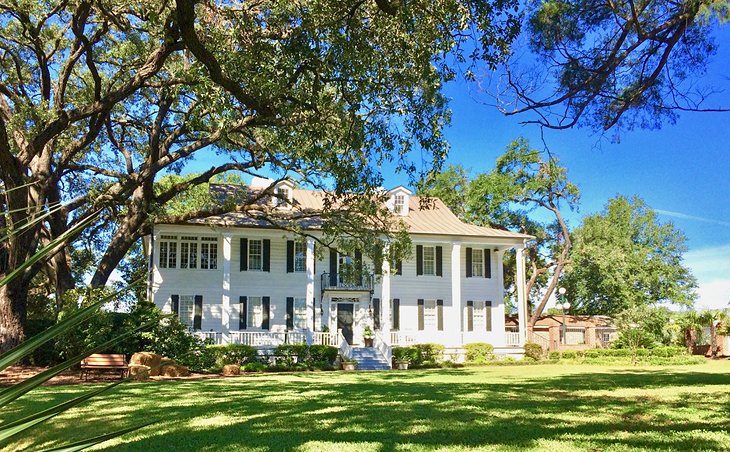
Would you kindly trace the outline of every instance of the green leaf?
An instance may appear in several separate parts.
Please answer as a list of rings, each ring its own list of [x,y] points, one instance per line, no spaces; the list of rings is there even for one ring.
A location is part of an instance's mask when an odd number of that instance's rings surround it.
[[[47,449],[43,452],[70,452],[82,450],[100,443],[139,429],[153,424],[158,421],[152,421],[123,429],[107,434],[79,441],[78,442],[50,449]]]

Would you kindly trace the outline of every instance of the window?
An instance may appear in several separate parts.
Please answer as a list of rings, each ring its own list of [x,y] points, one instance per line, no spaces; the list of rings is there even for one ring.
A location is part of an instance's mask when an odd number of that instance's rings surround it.
[[[294,298],[294,308],[293,325],[295,329],[305,329],[307,326],[307,319],[306,298]]]
[[[217,238],[211,237],[202,237],[201,240],[204,243],[201,243],[201,258],[200,269],[217,269]]]
[[[475,301],[473,308],[473,324],[474,330],[479,331],[486,331],[486,322],[485,303],[482,301]]]
[[[483,249],[472,249],[472,276],[477,277],[484,277],[484,260]]]
[[[162,235],[160,240],[159,265],[160,268],[176,268],[177,264],[177,236]]]
[[[263,258],[263,247],[262,240],[258,239],[249,240],[248,270],[262,270]]]
[[[437,304],[436,300],[425,300],[424,305],[424,330],[437,330]]]
[[[198,248],[197,237],[182,236],[181,238],[180,249],[180,268],[184,269],[188,268],[193,269],[197,268],[197,252]]]
[[[277,190],[279,197],[277,200],[277,205],[282,208],[287,208],[291,207],[290,201],[291,197],[290,189],[286,187],[281,187]]]
[[[423,246],[423,275],[435,275],[435,247]]]
[[[178,314],[180,322],[190,329],[193,328],[194,312],[195,300],[193,295],[181,295],[179,298],[179,310]]]
[[[263,314],[262,297],[248,297],[247,328],[261,328],[263,323]]]
[[[393,207],[395,213],[402,214],[404,213],[405,203],[405,199],[404,195],[400,194],[394,196],[394,200]]]
[[[306,244],[300,241],[296,241],[294,245],[294,272],[306,272]]]

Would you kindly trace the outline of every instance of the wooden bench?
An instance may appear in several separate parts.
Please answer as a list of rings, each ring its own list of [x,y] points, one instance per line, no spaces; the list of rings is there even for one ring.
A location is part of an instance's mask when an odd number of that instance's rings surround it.
[[[120,377],[123,378],[128,374],[129,368],[124,354],[93,354],[81,361],[81,377],[88,379],[88,374],[89,370],[112,369],[120,370]]]

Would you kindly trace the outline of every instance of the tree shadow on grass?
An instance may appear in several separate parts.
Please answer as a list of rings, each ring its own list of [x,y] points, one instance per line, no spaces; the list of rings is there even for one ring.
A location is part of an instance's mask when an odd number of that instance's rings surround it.
[[[41,432],[29,446],[46,446],[57,443],[59,434],[65,427],[80,433],[108,431],[153,418],[161,422],[129,436],[126,442],[109,448],[115,450],[237,450],[249,448],[281,450],[328,445],[350,449],[359,447],[354,443],[366,443],[374,449],[391,450],[404,443],[426,449],[460,447],[492,447],[516,449],[538,447],[546,441],[582,448],[635,448],[714,449],[727,447],[729,391],[718,394],[712,386],[730,384],[730,375],[700,372],[679,372],[650,370],[595,372],[510,381],[505,378],[477,381],[479,371],[468,369],[378,374],[360,373],[331,375],[299,374],[288,376],[127,385],[113,396],[59,418],[52,428]],[[676,395],[664,398],[652,393],[653,388],[675,388]],[[711,386],[703,392],[682,395],[685,386]],[[25,407],[40,407],[67,394],[53,395]],[[439,375],[465,378],[439,383]],[[648,390],[638,398],[635,390]]]

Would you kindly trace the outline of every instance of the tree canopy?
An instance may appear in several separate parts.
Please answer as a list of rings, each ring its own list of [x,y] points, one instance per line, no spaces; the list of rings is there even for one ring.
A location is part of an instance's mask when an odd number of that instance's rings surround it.
[[[682,264],[682,256],[686,249],[684,234],[670,223],[662,223],[657,220],[655,212],[639,197],[630,198],[619,196],[610,200],[602,213],[585,217],[581,225],[573,233],[573,248],[570,255],[570,261],[562,282],[568,290],[567,297],[577,313],[614,315],[633,306],[647,306],[661,304],[692,305],[695,297],[696,282],[689,269]]]

